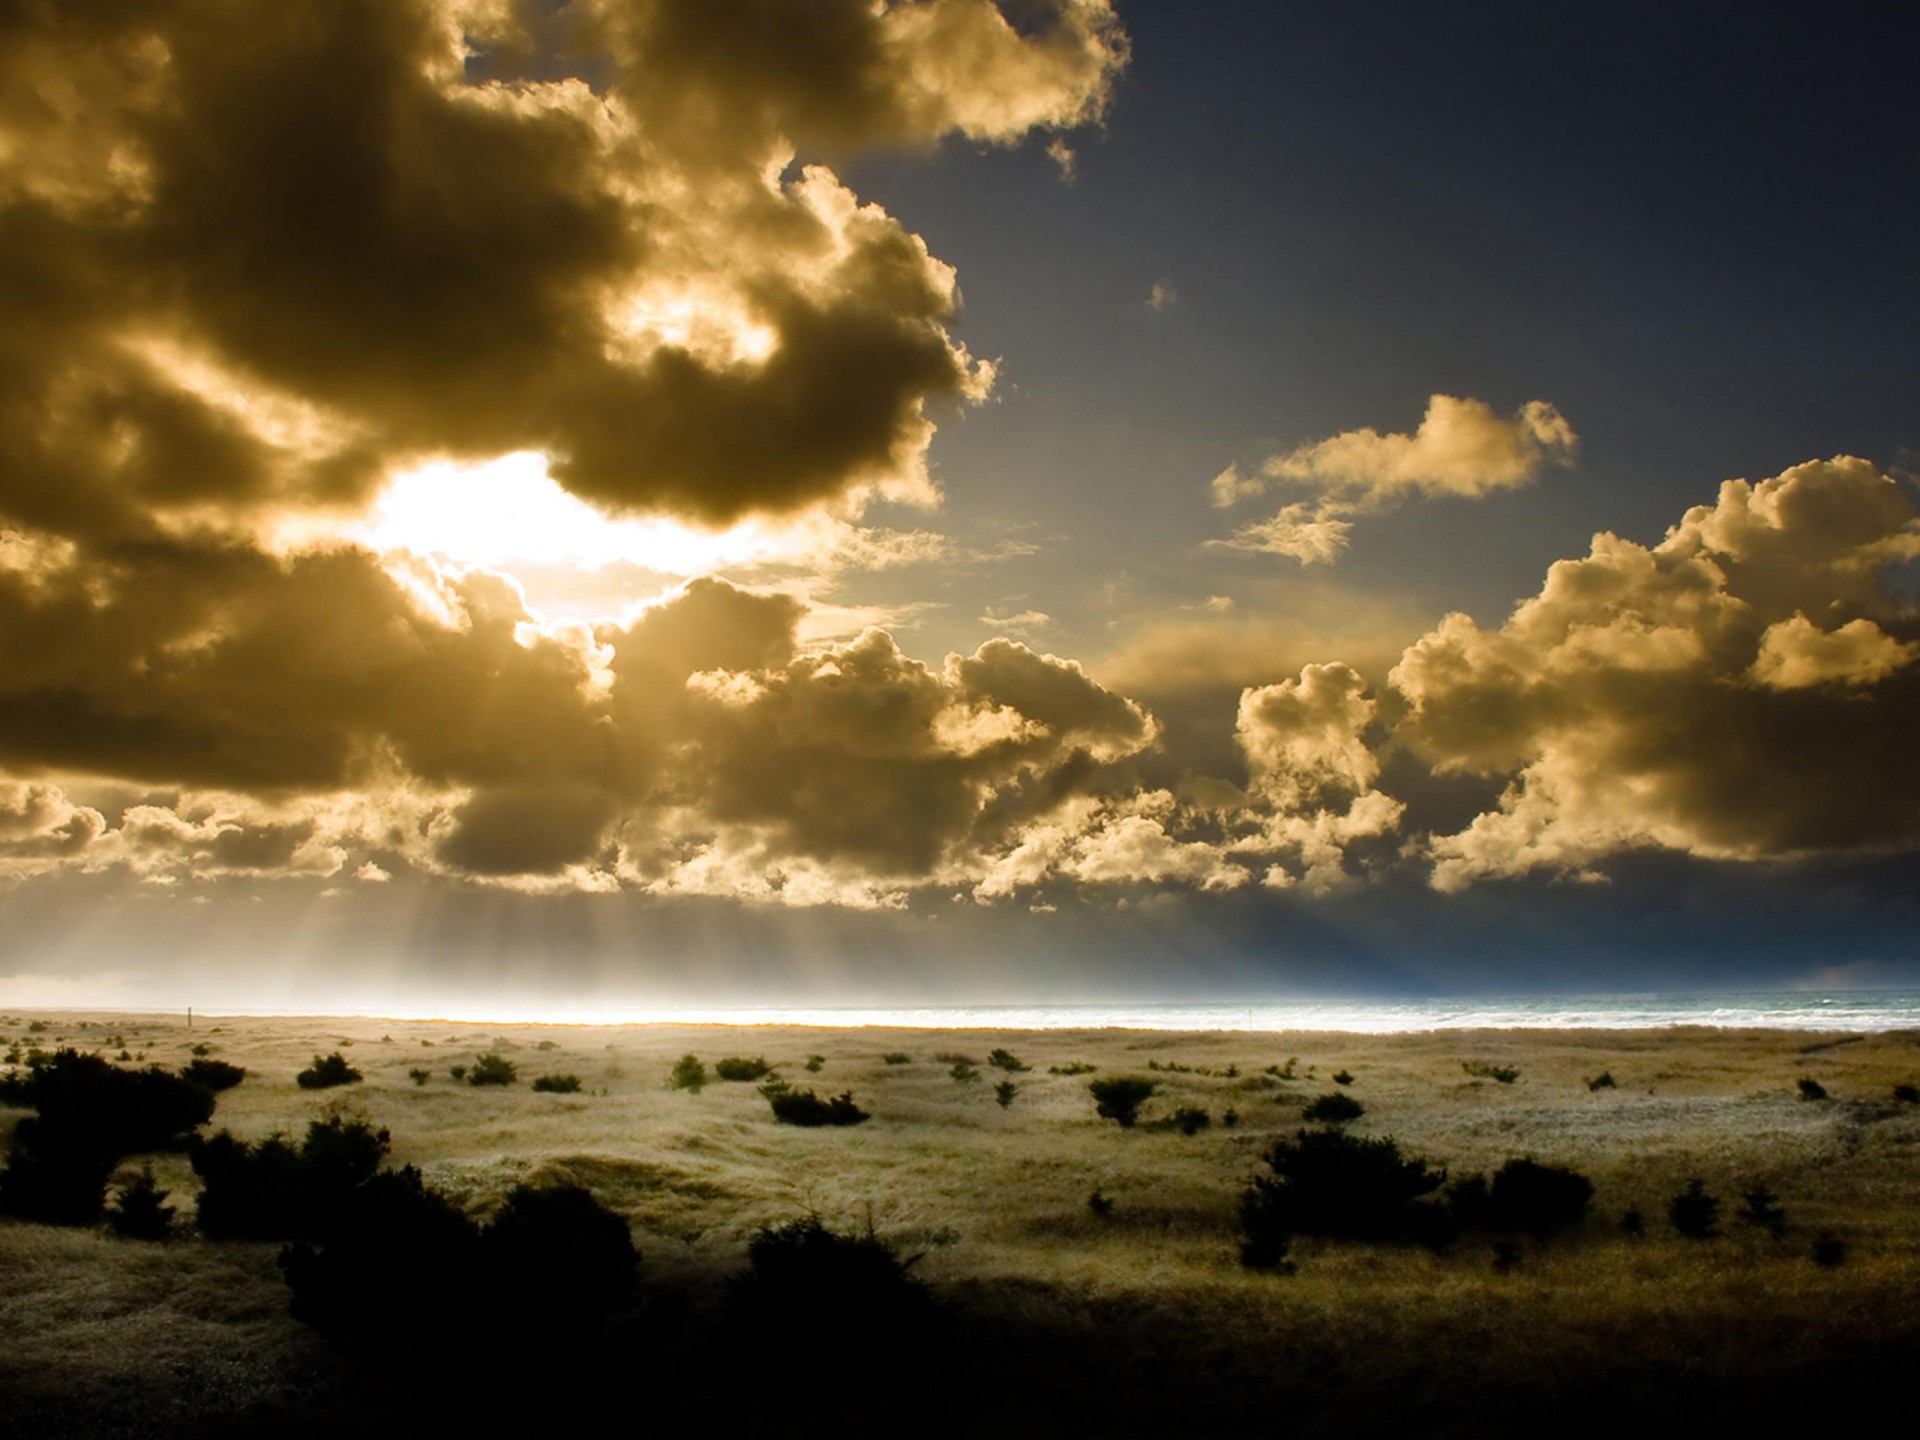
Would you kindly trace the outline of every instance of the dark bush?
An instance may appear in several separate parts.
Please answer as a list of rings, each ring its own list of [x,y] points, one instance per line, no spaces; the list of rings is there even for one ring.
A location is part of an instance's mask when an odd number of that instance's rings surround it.
[[[870,1119],[870,1113],[858,1108],[849,1092],[823,1101],[812,1091],[798,1091],[789,1089],[767,1095],[777,1123],[808,1127],[856,1125]]]
[[[1518,1243],[1510,1240],[1495,1242],[1493,1249],[1493,1268],[1496,1274],[1509,1274],[1519,1267],[1524,1252]]]
[[[1185,1136],[1192,1136],[1211,1125],[1211,1116],[1207,1110],[1195,1107],[1180,1107],[1175,1110],[1171,1121]]]
[[[1599,1090],[1616,1088],[1616,1081],[1609,1070],[1586,1081],[1589,1092],[1598,1092]]]
[[[1002,1109],[1010,1107],[1020,1088],[1015,1082],[1008,1080],[997,1083],[994,1088],[994,1093],[996,1101]]]
[[[295,1075],[296,1083],[300,1088],[311,1090],[329,1088],[361,1082],[364,1076],[348,1063],[340,1052],[336,1051],[325,1057],[316,1055],[311,1066]]]
[[[909,1273],[918,1256],[902,1261],[892,1247],[872,1234],[838,1234],[813,1216],[762,1229],[748,1247],[749,1270],[731,1289],[727,1303],[728,1326],[756,1339],[784,1332],[796,1316],[806,1316],[809,1330],[827,1336],[862,1336],[863,1369],[885,1379],[897,1360],[909,1355],[923,1358],[937,1314],[929,1294]],[[801,1374],[817,1382],[822,1355],[810,1346],[760,1344],[758,1362],[782,1369],[782,1380]],[[877,1365],[871,1346],[883,1352]]]
[[[1096,1066],[1082,1062],[1069,1062],[1062,1065],[1050,1066],[1048,1070],[1049,1075],[1064,1076],[1075,1076],[1094,1073],[1098,1070]]]
[[[1236,1128],[1240,1118],[1236,1109],[1230,1107],[1223,1112],[1221,1122],[1224,1128]]]
[[[1517,1068],[1499,1065],[1491,1062],[1479,1061],[1468,1061],[1462,1063],[1462,1068],[1468,1075],[1478,1078],[1488,1078],[1502,1084],[1513,1084],[1520,1074]]]
[[[1920,1104],[1920,1087],[1910,1083],[1900,1083],[1894,1085],[1892,1089],[1892,1097],[1895,1102],[1907,1104]]]
[[[1155,1082],[1137,1078],[1114,1077],[1090,1082],[1088,1091],[1096,1101],[1096,1113],[1099,1117],[1114,1120],[1123,1128],[1134,1127],[1141,1106],[1155,1093],[1157,1086]]]
[[[970,1083],[978,1080],[980,1072],[977,1068],[964,1061],[954,1061],[949,1072],[951,1078],[957,1083]]]
[[[202,1233],[214,1240],[317,1238],[326,1236],[352,1196],[376,1174],[390,1147],[389,1132],[372,1128],[367,1122],[337,1116],[311,1123],[300,1147],[277,1135],[250,1145],[223,1131],[190,1147],[190,1161],[202,1184],[197,1213]]]
[[[48,1129],[84,1136],[100,1150],[115,1157],[182,1148],[190,1134],[212,1116],[215,1103],[211,1089],[156,1066],[141,1070],[122,1070],[104,1058],[67,1049],[34,1063],[28,1074],[28,1101]]]
[[[1449,1198],[1454,1219],[1461,1227],[1525,1232],[1543,1240],[1559,1230],[1579,1225],[1586,1217],[1594,1191],[1591,1181],[1575,1171],[1522,1158],[1509,1160],[1495,1173],[1490,1186],[1474,1189],[1479,1176],[1455,1186]]]
[[[423,1068],[413,1068],[408,1071],[409,1079],[417,1086],[425,1086],[431,1078],[431,1072]]]
[[[1782,1237],[1786,1228],[1786,1214],[1775,1193],[1763,1184],[1755,1184],[1743,1192],[1739,1218],[1743,1223],[1766,1231],[1775,1238]]]
[[[43,1119],[30,1117],[20,1121],[14,1133],[4,1171],[0,1171],[0,1213],[45,1224],[91,1225],[101,1217],[107,1181],[119,1157],[105,1150],[88,1134],[47,1127]]]
[[[631,1300],[636,1286],[638,1258],[626,1220],[600,1204],[589,1191],[577,1186],[532,1187],[516,1186],[482,1236],[482,1259],[489,1290],[495,1299],[525,1313],[536,1311],[542,1316],[541,1337],[551,1344],[595,1330]]]
[[[1847,1254],[1847,1247],[1841,1239],[1830,1231],[1823,1231],[1816,1237],[1811,1248],[1811,1258],[1816,1265],[1824,1269],[1834,1269],[1843,1264]]]
[[[494,1053],[482,1053],[477,1056],[467,1075],[467,1083],[472,1086],[503,1086],[516,1083],[518,1078],[516,1064],[501,1055]]]
[[[109,1227],[124,1238],[146,1241],[165,1241],[171,1232],[175,1210],[164,1203],[170,1192],[159,1188],[150,1169],[145,1169],[138,1176],[121,1187],[106,1213]]]
[[[912,1056],[904,1052],[889,1052],[882,1056],[883,1063],[890,1066],[903,1065],[911,1063]]]
[[[1338,1086],[1350,1086],[1354,1081],[1354,1076],[1348,1071],[1343,1069],[1334,1073],[1331,1078]]]
[[[1800,1098],[1805,1101],[1821,1101],[1828,1098],[1828,1092],[1824,1086],[1810,1077],[1801,1077],[1796,1082]]]
[[[987,1063],[991,1066],[1012,1073],[1020,1073],[1030,1071],[1032,1067],[1023,1063],[1010,1052],[1002,1048],[996,1048],[990,1052]]]
[[[772,1068],[763,1058],[727,1057],[716,1062],[714,1068],[715,1075],[723,1081],[746,1082],[756,1081],[769,1074]]]
[[[1111,1217],[1113,1209],[1113,1201],[1096,1188],[1089,1194],[1087,1202],[1089,1211],[1097,1218],[1104,1219]]]
[[[1636,1237],[1642,1235],[1645,1229],[1645,1219],[1643,1213],[1636,1207],[1631,1207],[1620,1216],[1619,1229],[1623,1234]]]
[[[226,1091],[239,1085],[247,1073],[244,1068],[224,1061],[197,1057],[181,1070],[181,1078],[215,1093]]]
[[[1310,1122],[1338,1125],[1360,1118],[1365,1112],[1364,1104],[1339,1090],[1320,1096],[1303,1107],[1302,1118]]]
[[[1703,1180],[1696,1178],[1689,1181],[1686,1187],[1671,1198],[1668,1208],[1669,1219],[1676,1231],[1685,1237],[1702,1240],[1718,1235],[1719,1200],[1706,1191]]]
[[[1278,1237],[1305,1234],[1364,1240],[1427,1239],[1445,1213],[1439,1205],[1425,1199],[1444,1184],[1447,1175],[1419,1159],[1405,1156],[1392,1138],[1362,1139],[1337,1130],[1301,1130],[1295,1139],[1277,1142],[1263,1159],[1272,1175],[1255,1177],[1242,1195],[1241,1214],[1246,1247],[1261,1255],[1272,1254]]]
[[[706,1066],[693,1054],[685,1054],[677,1061],[671,1070],[668,1083],[670,1088],[698,1093],[708,1081]]]
[[[542,1093],[577,1093],[582,1089],[582,1083],[579,1077],[572,1074],[554,1073],[536,1077],[531,1083],[531,1091]]]
[[[804,1067],[808,1073],[818,1073],[823,1069],[826,1057],[815,1054],[808,1057]]]

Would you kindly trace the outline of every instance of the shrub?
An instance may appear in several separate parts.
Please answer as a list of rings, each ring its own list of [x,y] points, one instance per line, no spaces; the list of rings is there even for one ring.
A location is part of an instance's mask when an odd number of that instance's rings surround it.
[[[819,1073],[825,1065],[825,1057],[817,1054],[808,1057],[804,1067],[809,1073]]]
[[[958,1083],[970,1083],[978,1080],[980,1071],[964,1061],[955,1061],[949,1072],[952,1079]]]
[[[1686,1237],[1699,1240],[1711,1238],[1718,1234],[1719,1200],[1707,1191],[1701,1178],[1694,1178],[1670,1199],[1668,1209],[1669,1219],[1676,1231]]]
[[[449,1067],[450,1078],[456,1082],[462,1081],[467,1076],[467,1067],[463,1064],[457,1064]]]
[[[1425,1198],[1441,1187],[1447,1175],[1417,1158],[1404,1156],[1392,1138],[1362,1139],[1337,1130],[1301,1130],[1295,1139],[1278,1141],[1263,1159],[1272,1175],[1254,1177],[1242,1195],[1243,1259],[1250,1252],[1257,1257],[1284,1255],[1283,1237],[1304,1234],[1363,1240],[1427,1239],[1444,1210]]]
[[[996,1048],[990,1052],[987,1063],[991,1066],[1012,1073],[1020,1073],[1030,1071],[1032,1067],[1023,1063],[1010,1052],[1002,1048]]]
[[[1516,1242],[1509,1240],[1497,1241],[1493,1248],[1493,1269],[1498,1274],[1507,1274],[1517,1269],[1523,1257],[1522,1247]]]
[[[477,1055],[466,1077],[468,1084],[472,1086],[503,1086],[516,1083],[518,1078],[516,1065],[501,1055],[489,1052]]]
[[[1183,1134],[1190,1137],[1211,1125],[1210,1113],[1204,1109],[1193,1107],[1180,1107],[1175,1110],[1171,1121]]]
[[[1743,1223],[1765,1230],[1775,1238],[1782,1237],[1786,1227],[1786,1214],[1775,1193],[1763,1184],[1755,1184],[1743,1192],[1739,1218]]]
[[[113,1204],[107,1209],[107,1221],[113,1231],[125,1238],[147,1241],[164,1241],[170,1235],[174,1214],[174,1208],[163,1204],[170,1193],[158,1187],[149,1167],[120,1188]]]
[[[1513,1084],[1519,1076],[1519,1069],[1482,1061],[1468,1061],[1463,1063],[1462,1068],[1469,1076],[1492,1079],[1501,1084]]]
[[[598,1328],[630,1300],[636,1287],[638,1256],[625,1218],[601,1205],[587,1189],[571,1185],[539,1187],[516,1186],[481,1237],[481,1263],[493,1299],[523,1313],[536,1311],[543,1317],[538,1337],[549,1346]]]
[[[1616,1082],[1610,1071],[1606,1071],[1586,1081],[1586,1085],[1590,1092],[1597,1092],[1603,1089],[1609,1089],[1616,1088]]]
[[[969,1055],[957,1052],[938,1052],[932,1057],[936,1062],[951,1065],[958,1065],[977,1066],[979,1062]]]
[[[198,1043],[190,1046],[190,1054],[197,1058],[203,1058],[209,1056],[212,1052],[211,1047],[204,1043]]]
[[[996,1101],[1002,1109],[1010,1107],[1020,1088],[1015,1082],[1008,1080],[997,1083],[994,1088],[994,1094]]]
[[[1299,1057],[1290,1057],[1283,1065],[1269,1065],[1263,1073],[1281,1081],[1290,1081],[1296,1078],[1295,1072]]]
[[[715,1062],[714,1073],[721,1081],[748,1082],[759,1080],[769,1074],[772,1068],[763,1058],[728,1057]]]
[[[708,1080],[706,1066],[693,1054],[685,1054],[677,1061],[671,1070],[668,1083],[670,1088],[698,1093]]]
[[[1586,1177],[1573,1170],[1541,1164],[1530,1159],[1511,1159],[1503,1165],[1490,1182],[1480,1174],[1462,1178],[1449,1188],[1446,1206],[1457,1228],[1509,1232],[1524,1231],[1544,1240],[1559,1230],[1583,1223],[1588,1212],[1594,1187]]]
[[[1050,1066],[1048,1070],[1049,1075],[1064,1076],[1074,1076],[1095,1073],[1098,1067],[1081,1062],[1069,1062],[1062,1065]]]
[[[244,1068],[224,1061],[197,1057],[181,1070],[181,1078],[215,1093],[226,1091],[239,1085],[247,1073]]]
[[[883,1063],[889,1066],[903,1065],[911,1063],[912,1057],[904,1052],[889,1052],[882,1056]]]
[[[808,1127],[857,1125],[871,1118],[869,1113],[858,1108],[849,1092],[823,1101],[812,1090],[800,1091],[788,1089],[767,1095],[777,1123]]]
[[[1636,1207],[1630,1207],[1620,1216],[1619,1228],[1622,1233],[1631,1236],[1641,1236],[1645,1229],[1645,1219],[1643,1213]]]
[[[1801,1077],[1796,1082],[1800,1098],[1804,1101],[1821,1101],[1828,1098],[1828,1093],[1824,1086],[1810,1077]]]
[[[301,1089],[315,1090],[362,1082],[363,1075],[348,1063],[338,1050],[325,1057],[316,1055],[311,1066],[296,1075],[296,1083]]]
[[[1221,1122],[1224,1128],[1236,1128],[1240,1118],[1236,1109],[1230,1107],[1223,1112]]]
[[[1137,1078],[1115,1077],[1089,1082],[1089,1091],[1096,1102],[1096,1114],[1101,1118],[1112,1119],[1123,1128],[1133,1128],[1140,1108],[1155,1093],[1157,1086],[1155,1082]]]
[[[426,1086],[431,1076],[431,1072],[423,1068],[413,1068],[408,1071],[409,1079],[417,1086]]]
[[[311,1238],[328,1234],[351,1197],[376,1174],[390,1147],[390,1135],[361,1120],[335,1116],[311,1123],[299,1148],[277,1135],[249,1145],[225,1131],[195,1143],[189,1150],[190,1163],[203,1184],[196,1209],[202,1233],[214,1240]]]
[[[48,1127],[42,1119],[31,1118],[20,1120],[11,1142],[6,1168],[0,1172],[0,1213],[47,1224],[84,1225],[96,1223],[102,1212],[108,1178],[118,1158],[86,1135]]]
[[[1358,1119],[1365,1113],[1365,1105],[1343,1092],[1335,1091],[1319,1097],[1307,1104],[1302,1111],[1302,1118],[1310,1122],[1338,1125]]]
[[[1096,1218],[1105,1219],[1111,1217],[1114,1202],[1096,1187],[1088,1196],[1087,1205],[1089,1210]]]
[[[870,1230],[865,1235],[833,1232],[816,1215],[761,1229],[748,1246],[749,1270],[731,1287],[726,1306],[727,1326],[755,1342],[757,1363],[773,1370],[783,1383],[801,1379],[818,1384],[821,1365],[831,1359],[809,1345],[765,1343],[764,1337],[782,1333],[796,1315],[806,1315],[808,1329],[830,1336],[860,1335],[867,1382],[908,1376],[907,1358],[924,1360],[938,1315],[929,1293],[909,1275],[917,1256],[903,1260]]]
[[[1920,1104],[1920,1087],[1910,1083],[1898,1083],[1892,1087],[1892,1097],[1895,1102],[1909,1104]]]
[[[534,1092],[545,1093],[578,1093],[582,1087],[582,1083],[578,1075],[553,1073],[536,1077],[531,1083],[531,1088]]]
[[[1331,1078],[1336,1084],[1344,1087],[1352,1084],[1355,1077],[1348,1071],[1343,1069],[1334,1073]]]
[[[1815,1239],[1811,1248],[1811,1258],[1816,1265],[1824,1269],[1834,1269],[1841,1265],[1846,1258],[1847,1248],[1844,1242],[1830,1231],[1822,1231]]]

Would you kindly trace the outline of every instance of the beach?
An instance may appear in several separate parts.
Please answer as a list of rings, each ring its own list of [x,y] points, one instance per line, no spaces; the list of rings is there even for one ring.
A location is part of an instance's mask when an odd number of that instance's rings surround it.
[[[808,1215],[890,1241],[957,1314],[963,1353],[1020,1326],[1048,1336],[1051,1353],[1147,1356],[1106,1381],[1063,1379],[1113,1403],[1139,1384],[1142,1422],[1177,1405],[1237,1434],[1239,1406],[1286,1402],[1301,1433],[1353,1421],[1360,1395],[1421,1393],[1442,1418],[1474,1388],[1521,1408],[1539,1385],[1604,1387],[1612,1375],[1668,1376],[1694,1399],[1846,1366],[1920,1339],[1920,1106],[1895,1099],[1895,1087],[1920,1082],[1920,1034],[1698,1028],[1449,1030],[1402,1034],[837,1028],[716,1025],[540,1026],[392,1019],[23,1013],[0,1019],[0,1034],[26,1048],[72,1047],[178,1069],[198,1052],[247,1069],[208,1125],[253,1140],[343,1112],[391,1132],[390,1164],[411,1166],[472,1214],[486,1215],[515,1184],[581,1184],[630,1223],[648,1292],[687,1296],[686,1324],[696,1335],[759,1229]],[[40,1435],[183,1435],[282,1422],[365,1395],[366,1377],[289,1316],[273,1245],[206,1242],[191,1227],[194,1179],[184,1154],[143,1157],[180,1211],[179,1238],[147,1245],[92,1231],[0,1221],[0,1397]],[[1270,1146],[1302,1129],[1301,1107],[1337,1090],[1363,1105],[1350,1135],[1384,1137],[1459,1178],[1523,1157],[1579,1171],[1593,1182],[1592,1211],[1578,1231],[1501,1256],[1472,1238],[1444,1250],[1301,1237],[1286,1275],[1241,1266],[1239,1196]],[[711,1080],[698,1092],[668,1088],[676,1060],[764,1059],[792,1087],[851,1097],[872,1118],[854,1127],[806,1129],[776,1123],[758,1084]],[[1689,1240],[1667,1222],[1669,1198],[1696,1176],[1723,1202],[1718,1237]],[[1156,1086],[1131,1129],[1096,1116],[1091,1081],[1134,1075]],[[300,1090],[295,1072],[337,1050],[365,1079],[329,1090]],[[1767,1187],[1785,1213],[1778,1232],[1737,1218],[1744,1191]],[[480,1087],[451,1076],[489,1053],[512,1063],[516,1083]],[[1841,1242],[1843,1261],[1816,1265],[1811,1247],[1823,1235]],[[535,1093],[541,1075],[577,1076],[577,1093]],[[1167,1389],[1164,1365],[1189,1367],[1197,1394]],[[1169,1121],[1180,1109],[1207,1115],[1191,1134]],[[430,1295],[382,1300],[416,1306],[435,1324]]]

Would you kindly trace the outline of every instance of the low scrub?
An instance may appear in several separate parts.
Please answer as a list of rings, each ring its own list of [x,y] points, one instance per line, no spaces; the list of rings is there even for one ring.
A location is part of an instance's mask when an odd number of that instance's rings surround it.
[[[1719,1233],[1718,1224],[1720,1201],[1707,1190],[1702,1179],[1694,1178],[1670,1199],[1667,1210],[1670,1222],[1679,1234],[1690,1239],[1703,1240],[1712,1238]]]
[[[316,1090],[360,1083],[364,1078],[361,1072],[349,1064],[338,1050],[324,1057],[316,1055],[311,1065],[296,1075],[296,1083],[301,1089]]]
[[[888,1052],[882,1056],[883,1063],[889,1066],[894,1066],[910,1064],[912,1060],[911,1055],[905,1052]]]
[[[1457,1228],[1502,1233],[1524,1232],[1541,1240],[1585,1222],[1595,1189],[1587,1177],[1574,1170],[1543,1164],[1524,1157],[1507,1161],[1489,1180],[1479,1174],[1457,1181],[1448,1191],[1448,1210]]]
[[[672,1067],[668,1080],[669,1088],[697,1093],[709,1082],[706,1066],[694,1054],[685,1054]]]
[[[300,1146],[279,1135],[249,1144],[224,1131],[190,1146],[189,1159],[202,1187],[196,1207],[201,1232],[211,1240],[258,1240],[311,1238],[328,1234],[351,1197],[378,1171],[390,1148],[389,1133],[362,1120],[335,1116],[311,1123]]]
[[[1138,1078],[1116,1077],[1090,1082],[1089,1091],[1096,1103],[1096,1114],[1101,1118],[1112,1119],[1123,1128],[1131,1128],[1135,1125],[1141,1106],[1155,1093],[1157,1086],[1155,1082]]]
[[[1597,1092],[1603,1089],[1611,1089],[1616,1088],[1616,1082],[1609,1070],[1585,1081],[1590,1092]]]
[[[824,1100],[810,1090],[803,1091],[788,1089],[767,1095],[776,1122],[803,1127],[842,1126],[857,1125],[871,1118],[870,1113],[860,1109],[855,1103],[850,1092]]]
[[[1365,1107],[1361,1102],[1342,1092],[1334,1091],[1316,1098],[1302,1108],[1302,1117],[1309,1122],[1339,1125],[1361,1118],[1365,1112]]]
[[[1212,1124],[1210,1112],[1200,1107],[1183,1107],[1176,1108],[1171,1119],[1172,1125],[1184,1135],[1191,1137]]]
[[[785,1384],[819,1385],[822,1364],[837,1363],[838,1353],[796,1343],[767,1343],[766,1337],[785,1334],[796,1316],[805,1316],[808,1330],[825,1336],[862,1336],[861,1384],[901,1382],[918,1373],[936,1344],[939,1314],[928,1291],[909,1273],[919,1256],[904,1258],[869,1229],[866,1234],[835,1232],[814,1215],[760,1230],[748,1247],[749,1270],[732,1287],[726,1303],[727,1326],[755,1346],[756,1366]]]
[[[714,1073],[721,1081],[738,1082],[751,1082],[759,1080],[768,1075],[772,1068],[763,1058],[728,1057],[715,1062]]]
[[[989,1066],[1012,1073],[1021,1073],[1030,1071],[1031,1067],[1020,1060],[1006,1049],[996,1048],[990,1052],[987,1062]]]
[[[215,1059],[195,1058],[179,1072],[183,1079],[217,1093],[237,1087],[244,1079],[247,1072],[243,1067]]]
[[[1096,1066],[1082,1062],[1069,1062],[1061,1065],[1050,1066],[1047,1073],[1056,1076],[1076,1076],[1094,1073],[1098,1070]]]
[[[1827,1089],[1818,1081],[1810,1077],[1801,1077],[1796,1082],[1799,1095],[1803,1101],[1823,1101],[1829,1098]]]
[[[171,1193],[158,1187],[151,1169],[143,1169],[140,1174],[120,1188],[106,1214],[109,1229],[124,1238],[153,1242],[165,1241],[171,1234],[175,1212],[173,1207],[165,1204]]]
[[[477,1055],[466,1076],[467,1083],[472,1086],[504,1086],[516,1083],[518,1079],[517,1066],[502,1055],[490,1052]]]
[[[567,1094],[579,1092],[583,1086],[579,1076],[571,1074],[555,1073],[542,1075],[533,1080],[530,1087],[534,1092]]]
[[[994,1093],[996,1103],[1003,1109],[1010,1107],[1019,1092],[1020,1086],[1009,1079],[995,1084]]]
[[[1393,1138],[1361,1139],[1339,1130],[1301,1130],[1294,1139],[1277,1142],[1263,1159],[1270,1174],[1254,1177],[1241,1196],[1242,1262],[1258,1267],[1281,1263],[1293,1235],[1312,1235],[1355,1240],[1424,1240],[1446,1217],[1433,1195],[1446,1181],[1446,1171],[1404,1154]]]
[[[1519,1077],[1519,1069],[1485,1061],[1467,1061],[1462,1063],[1463,1071],[1471,1077],[1491,1079],[1501,1084],[1513,1084]]]

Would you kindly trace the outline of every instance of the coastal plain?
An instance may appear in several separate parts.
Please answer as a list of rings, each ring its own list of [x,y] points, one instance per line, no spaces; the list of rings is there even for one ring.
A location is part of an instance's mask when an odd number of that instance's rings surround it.
[[[955,1318],[952,1343],[926,1362],[944,1423],[1039,1434],[1078,1414],[1090,1433],[1259,1434],[1284,1414],[1287,1434],[1353,1433],[1419,1416],[1410,1433],[1522,1433],[1542,1407],[1646,1407],[1732,1420],[1816,1403],[1826,1419],[1865,1405],[1920,1340],[1920,1106],[1895,1096],[1920,1080],[1920,1032],[1851,1034],[1715,1029],[1438,1031],[1391,1035],[1103,1030],[1009,1031],[660,1025],[601,1027],[373,1019],[35,1012],[0,1017],[0,1036],[23,1049],[68,1046],[177,1070],[199,1051],[247,1069],[209,1124],[252,1140],[345,1112],[391,1132],[391,1158],[482,1217],[516,1184],[578,1183],[630,1222],[647,1295],[677,1297],[677,1337],[708,1333],[756,1232],[804,1216],[890,1241]],[[206,1242],[192,1229],[194,1178],[184,1154],[142,1156],[179,1210],[176,1239],[151,1245],[96,1231],[0,1221],[0,1397],[11,1434],[119,1437],[297,1433],[310,1416],[361,1416],[395,1400],[387,1381],[340,1357],[289,1315],[274,1245]],[[1250,1271],[1239,1263],[1239,1197],[1268,1147],[1302,1129],[1302,1106],[1338,1088],[1365,1106],[1350,1133],[1384,1137],[1459,1178],[1522,1157],[1578,1170],[1594,1182],[1593,1211],[1577,1232],[1500,1256],[1473,1239],[1443,1250],[1301,1238],[1290,1275]],[[851,1096],[872,1118],[847,1129],[780,1126],[754,1082],[670,1089],[669,1071],[686,1056],[762,1058],[793,1087]],[[1689,1240],[1667,1222],[1669,1198],[1694,1177],[1723,1201],[1719,1236]],[[1157,1086],[1132,1129],[1096,1116],[1089,1081],[1135,1075]],[[740,1395],[680,1396],[659,1376],[660,1413],[717,1423],[761,1414]],[[334,1090],[300,1090],[295,1073],[338,1050],[365,1078]],[[1776,1194],[1787,1219],[1780,1234],[1739,1221],[1740,1195],[1758,1185]],[[451,1073],[490,1053],[514,1064],[515,1084],[477,1087]],[[424,1328],[463,1324],[424,1295],[393,1294],[366,1303],[411,1307]],[[544,1074],[577,1076],[577,1093],[536,1093],[529,1082]],[[1009,1416],[1010,1397],[1045,1393],[1046,1407]],[[1180,1108],[1209,1117],[1192,1135],[1170,1121]],[[1839,1242],[1839,1264],[1812,1259],[1819,1237]],[[26,1112],[0,1109],[1,1138]],[[1027,1069],[994,1069],[996,1049]]]

